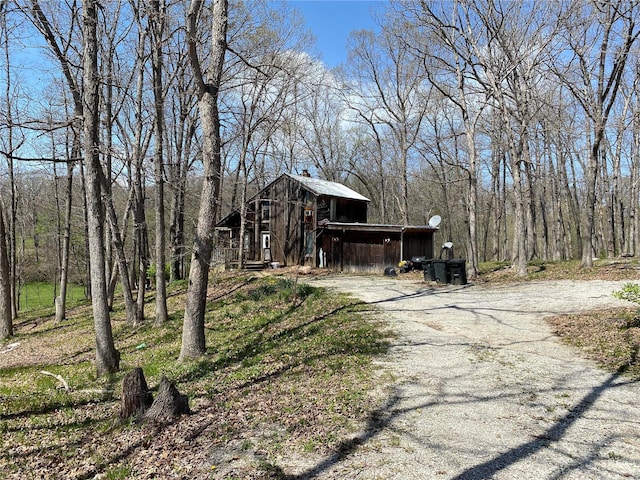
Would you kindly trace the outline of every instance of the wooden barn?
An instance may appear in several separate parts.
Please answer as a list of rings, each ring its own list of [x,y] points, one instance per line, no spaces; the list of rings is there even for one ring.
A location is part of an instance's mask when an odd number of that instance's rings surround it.
[[[426,226],[408,226],[367,224],[367,207],[370,200],[342,184],[310,177],[306,174],[302,175],[283,174],[249,200],[242,242],[240,212],[233,212],[217,224],[218,246],[237,253],[225,257],[238,258],[241,247],[245,266],[277,266],[306,265],[329,268],[335,271],[356,273],[373,272],[382,272],[386,266],[396,266],[403,259],[409,260],[414,257],[433,257],[433,235],[437,228]]]

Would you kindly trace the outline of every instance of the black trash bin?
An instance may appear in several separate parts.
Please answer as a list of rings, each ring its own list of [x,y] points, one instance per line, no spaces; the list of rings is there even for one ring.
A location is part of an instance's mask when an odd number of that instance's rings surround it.
[[[422,260],[422,269],[424,273],[424,281],[434,281],[436,280],[434,267],[433,264],[433,259]]]
[[[423,263],[426,259],[426,257],[424,256],[416,256],[411,258],[411,261],[412,269],[417,270],[422,270],[423,268]]]
[[[447,260],[441,259],[433,259],[432,263],[434,271],[434,275],[435,279],[438,283],[443,284],[449,283],[448,274],[449,272],[447,266]]]
[[[466,261],[463,259],[452,259],[447,261],[447,268],[449,272],[450,283],[456,285],[467,285],[466,266]]]

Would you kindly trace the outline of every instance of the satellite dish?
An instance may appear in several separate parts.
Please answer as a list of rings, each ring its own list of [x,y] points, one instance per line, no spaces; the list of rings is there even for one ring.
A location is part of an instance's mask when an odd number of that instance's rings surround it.
[[[438,227],[441,222],[441,217],[438,215],[433,215],[429,220],[428,225],[433,228],[434,228]]]
[[[453,247],[453,243],[451,242],[446,242],[443,244],[443,248],[451,249]]]

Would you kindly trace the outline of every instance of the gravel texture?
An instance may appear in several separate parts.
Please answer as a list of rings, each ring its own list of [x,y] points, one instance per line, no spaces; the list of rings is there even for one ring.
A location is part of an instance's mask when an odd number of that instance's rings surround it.
[[[628,282],[596,281],[550,281],[494,286],[441,286],[389,277],[332,276],[310,279],[308,283],[346,291],[382,309],[384,318],[397,335],[380,371],[391,372],[392,386],[384,393],[386,401],[371,417],[369,425],[335,456],[300,466],[295,478],[430,479],[596,479],[640,478],[640,384],[602,371],[555,337],[543,319],[547,316],[630,304],[613,298],[612,292]]]

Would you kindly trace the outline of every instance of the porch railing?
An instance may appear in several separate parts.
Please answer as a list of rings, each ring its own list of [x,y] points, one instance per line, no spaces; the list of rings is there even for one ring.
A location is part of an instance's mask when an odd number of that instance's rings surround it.
[[[238,266],[239,262],[240,254],[240,248],[218,247],[213,250],[211,262],[212,267],[218,267],[223,266],[227,268]]]

